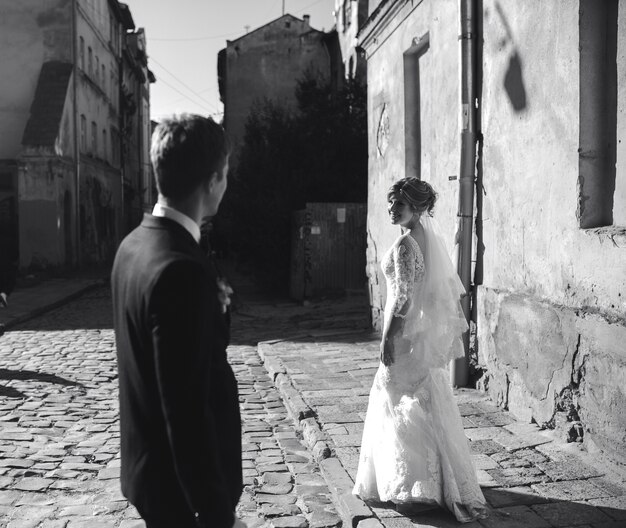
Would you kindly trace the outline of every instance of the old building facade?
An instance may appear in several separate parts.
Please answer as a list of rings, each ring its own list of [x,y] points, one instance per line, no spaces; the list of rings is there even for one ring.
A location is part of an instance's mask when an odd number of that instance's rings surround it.
[[[359,31],[368,17],[368,7],[371,0],[335,0],[335,6],[334,13],[336,29],[340,46],[344,72],[347,78],[353,78],[362,83],[366,83],[366,64],[365,57],[359,51],[357,36]]]
[[[150,119],[150,83],[155,82],[154,76],[148,67],[145,30],[141,28],[125,36],[122,63],[121,104],[121,153],[123,176],[123,201],[124,205],[123,232],[128,232],[138,225],[144,212],[151,211],[157,197],[149,156],[152,127]]]
[[[267,99],[288,107],[295,107],[296,102],[295,93],[297,82],[307,72],[324,79],[336,79],[344,75],[340,68],[339,49],[335,32],[327,33],[311,28],[308,14],[301,19],[285,13],[285,15],[232,41],[228,41],[225,49],[220,52],[218,59],[218,69],[220,96],[224,106],[224,127],[234,144],[236,151],[243,138],[246,121],[254,105]]]
[[[472,2],[477,63],[474,76],[478,129],[474,254],[474,311],[477,324],[479,365],[486,370],[481,382],[496,402],[529,421],[552,424],[558,408],[571,407],[582,421],[586,446],[600,449],[617,460],[626,461],[626,397],[622,383],[626,376],[626,133],[626,6],[617,0],[599,6],[589,0],[570,2],[517,2],[511,0]],[[393,181],[404,176],[417,176],[432,183],[440,195],[435,214],[451,248],[458,228],[460,135],[472,109],[461,105],[459,35],[460,3],[455,0],[383,1],[370,3],[369,18],[358,37],[367,57],[369,132],[368,272],[374,321],[380,324],[385,288],[379,265],[381,255],[399,233],[386,220],[386,191]]]
[[[122,128],[127,110],[120,95],[125,68],[122,59],[128,33],[135,31],[133,19],[127,6],[114,0],[55,0],[44,4],[33,0],[3,4],[0,20],[2,79],[3,98],[0,109],[0,157],[2,165],[11,169],[11,198],[15,205],[16,238],[19,242],[19,267],[36,269],[107,263],[111,259],[123,231],[123,143]],[[148,84],[143,83],[143,99],[148,97]],[[142,64],[143,76],[148,76],[147,64]],[[141,156],[147,160],[147,150]]]

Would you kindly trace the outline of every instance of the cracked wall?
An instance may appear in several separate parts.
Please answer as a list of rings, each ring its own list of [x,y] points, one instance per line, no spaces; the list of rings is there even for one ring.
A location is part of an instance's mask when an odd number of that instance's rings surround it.
[[[626,464],[626,395],[623,382],[626,371],[626,326],[618,320],[608,320],[601,315],[556,305],[532,296],[481,288],[478,309],[478,331],[480,336],[479,363],[487,368],[487,373],[481,382],[495,401],[521,419],[545,424],[554,419],[558,404],[565,391],[571,393],[576,414],[583,426],[585,442],[604,451],[616,460]]]
[[[580,70],[579,29],[581,12],[579,3],[521,4],[512,0],[484,0],[483,92],[484,184],[483,230],[485,247],[483,284],[478,291],[478,326],[479,364],[488,371],[483,383],[495,400],[521,418],[541,423],[553,421],[561,399],[571,393],[572,403],[583,426],[585,444],[605,450],[616,460],[626,463],[626,398],[623,386],[626,370],[626,223],[595,229],[580,229],[577,216],[579,163],[579,128],[584,125],[579,111],[580,87],[587,72]],[[516,106],[506,85],[513,55],[518,58],[520,79],[525,89],[525,107]],[[614,201],[614,219],[625,218],[624,202]],[[626,168],[618,155],[617,182],[626,181]],[[626,9],[619,14],[619,33],[626,31]],[[618,91],[620,109],[626,104],[624,87]],[[624,55],[626,40],[619,39],[618,57]]]

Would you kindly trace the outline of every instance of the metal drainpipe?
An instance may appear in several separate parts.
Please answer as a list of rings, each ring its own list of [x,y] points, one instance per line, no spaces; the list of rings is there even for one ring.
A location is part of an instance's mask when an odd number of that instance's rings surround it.
[[[123,50],[125,43],[125,37],[117,35],[117,46],[114,47],[116,53],[119,53],[119,58],[117,58],[118,70],[117,103],[118,118],[116,123],[118,128],[118,146],[120,174],[120,182],[121,186],[120,191],[120,204],[121,214],[118,221],[118,229],[117,233],[118,243],[123,238],[120,233],[126,233],[131,222],[126,223],[125,194],[124,186],[125,166],[125,157],[123,153],[123,136],[124,116],[122,109],[124,64],[123,54]]]
[[[75,191],[74,195],[75,207],[75,227],[76,249],[76,263],[78,268],[80,268],[81,262],[81,238],[80,205],[80,148],[78,126],[79,128],[78,109],[77,103],[78,99],[77,93],[78,83],[78,61],[79,59],[77,49],[78,43],[77,20],[78,0],[73,0],[72,5],[72,32],[73,44],[72,48],[73,60],[73,110],[74,132],[75,181]]]
[[[475,72],[475,0],[460,0],[460,23],[461,95],[461,144],[458,217],[459,221],[459,246],[457,271],[467,293],[461,299],[463,310],[469,325],[471,313],[471,276],[473,233],[473,220],[476,148],[476,139]],[[466,386],[468,382],[469,366],[469,331],[463,335],[464,357],[452,361],[451,370],[451,381],[454,386]]]

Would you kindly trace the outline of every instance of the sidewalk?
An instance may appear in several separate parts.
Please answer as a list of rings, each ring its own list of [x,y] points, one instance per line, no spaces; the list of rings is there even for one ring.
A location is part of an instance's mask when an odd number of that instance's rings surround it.
[[[30,286],[19,285],[8,299],[9,304],[8,308],[0,309],[0,322],[7,330],[25,321],[52,309],[78,297],[88,290],[106,284],[108,277],[103,271],[102,273],[88,273],[69,278],[51,278],[34,282]]]
[[[483,394],[475,390],[462,389],[455,392],[477,469],[479,481],[492,511],[490,518],[466,525],[471,527],[500,528],[533,528],[554,527],[615,528],[626,526],[626,487],[618,474],[607,464],[585,452],[579,444],[560,443],[552,431],[541,431],[537,425],[518,422],[509,413],[498,408]],[[369,333],[336,330],[334,335],[304,337],[259,343],[259,353],[282,393],[292,417],[298,421],[310,448],[317,458],[330,487],[334,492],[339,511],[348,525],[364,528],[445,527],[458,525],[450,514],[439,510],[410,519],[398,514],[389,504],[371,508],[350,493],[357,467],[360,442],[370,386],[378,365],[378,338]]]

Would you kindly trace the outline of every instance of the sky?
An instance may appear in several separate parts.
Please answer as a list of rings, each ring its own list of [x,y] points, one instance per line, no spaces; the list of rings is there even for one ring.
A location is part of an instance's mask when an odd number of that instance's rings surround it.
[[[192,112],[204,115],[211,114],[217,120],[221,120],[223,108],[219,98],[217,78],[217,53],[226,46],[226,40],[233,40],[281,16],[283,0],[124,0],[130,8],[136,27],[145,29],[149,67],[158,79],[151,87],[151,112],[153,120],[158,120],[163,116],[181,112]],[[300,18],[305,14],[311,15],[310,23],[313,28],[328,31],[334,26],[333,12],[335,0],[284,0],[285,12]]]

